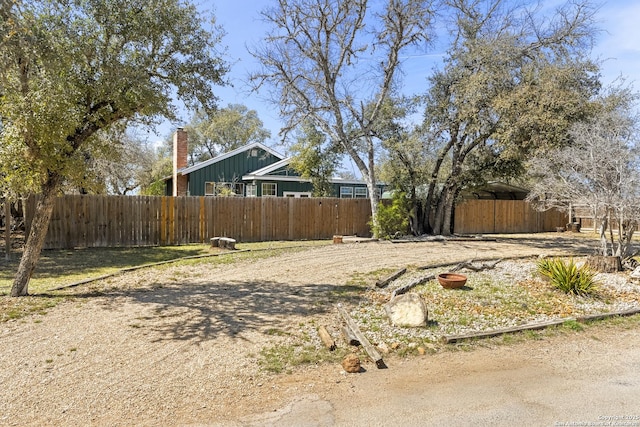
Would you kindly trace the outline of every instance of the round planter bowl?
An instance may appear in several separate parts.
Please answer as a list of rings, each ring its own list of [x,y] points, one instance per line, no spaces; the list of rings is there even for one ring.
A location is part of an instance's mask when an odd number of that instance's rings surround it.
[[[436,277],[443,288],[452,289],[461,288],[466,284],[467,278],[465,275],[454,273],[441,273]]]

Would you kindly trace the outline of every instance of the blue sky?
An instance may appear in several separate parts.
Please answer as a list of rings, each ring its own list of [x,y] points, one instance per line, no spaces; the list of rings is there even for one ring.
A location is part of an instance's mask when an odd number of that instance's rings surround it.
[[[230,104],[239,103],[257,111],[266,128],[271,131],[272,139],[269,144],[274,146],[278,145],[278,134],[281,124],[277,114],[277,109],[258,94],[250,94],[246,80],[248,74],[258,66],[245,47],[256,45],[267,31],[260,18],[259,12],[270,3],[266,0],[219,0],[214,2],[215,12],[218,23],[223,26],[227,34],[222,42],[228,47],[228,60],[233,64],[228,78],[234,87],[217,88],[216,92],[220,99],[220,106],[224,107]],[[607,85],[621,75],[626,76],[638,91],[640,76],[640,24],[637,20],[640,16],[640,3],[636,0],[613,0],[601,3],[597,16],[598,24],[602,30],[592,56],[605,60],[602,67],[603,81]],[[425,82],[434,61],[443,53],[436,48],[427,55],[407,58],[404,65],[407,93],[417,93],[423,91],[426,86]],[[190,112],[184,112],[179,123],[166,122],[149,133],[147,137],[154,142],[171,134],[176,127],[187,123],[190,119]],[[560,0],[543,0],[544,5],[551,7],[562,2]],[[208,2],[203,1],[200,9],[206,10],[211,8]],[[284,151],[282,147],[275,148]]]

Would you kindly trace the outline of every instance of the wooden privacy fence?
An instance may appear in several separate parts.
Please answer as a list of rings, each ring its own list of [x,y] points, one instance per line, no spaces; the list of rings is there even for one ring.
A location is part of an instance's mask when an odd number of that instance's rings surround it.
[[[99,247],[170,245],[207,242],[213,236],[227,236],[243,242],[282,240],[328,239],[335,235],[370,235],[369,219],[371,214],[369,199],[305,198],[252,198],[204,197],[114,196],[67,195],[57,198],[44,247],[49,248]],[[25,205],[26,227],[30,226],[37,200],[31,196]]]
[[[305,198],[257,198],[199,197],[115,196],[68,195],[57,198],[44,246],[48,249],[61,248],[172,245],[192,243],[207,243],[213,236],[227,236],[242,242],[285,240],[327,239],[335,235],[369,236],[371,232],[368,224],[371,213],[369,199]],[[537,212],[528,203],[518,200],[467,200],[455,207],[454,232],[460,234],[483,233],[518,233],[554,231],[568,222],[567,215],[558,211]],[[35,196],[25,202],[25,223],[28,230],[32,220],[36,202]]]
[[[536,210],[528,203],[522,200],[467,200],[455,206],[454,231],[460,234],[483,233],[529,233],[555,231],[557,227],[564,227],[568,221],[568,214],[555,210],[541,212]]]

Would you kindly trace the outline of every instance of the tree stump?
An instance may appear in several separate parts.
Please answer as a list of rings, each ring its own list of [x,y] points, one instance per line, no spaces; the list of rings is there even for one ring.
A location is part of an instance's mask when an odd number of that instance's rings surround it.
[[[587,258],[586,265],[592,269],[599,272],[609,273],[618,272],[622,270],[621,257],[617,256],[591,256]]]
[[[236,248],[235,249],[236,240],[231,238],[223,237],[215,237],[210,239],[211,245],[212,248],[217,247],[224,249],[235,250]]]
[[[577,232],[579,233],[581,229],[581,224],[576,222],[572,222],[574,223],[568,223],[566,226],[566,230],[569,231],[573,232]]]

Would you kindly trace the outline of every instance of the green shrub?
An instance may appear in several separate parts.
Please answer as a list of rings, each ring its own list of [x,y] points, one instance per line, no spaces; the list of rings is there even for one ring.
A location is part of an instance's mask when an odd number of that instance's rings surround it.
[[[404,193],[394,193],[392,203],[388,204],[380,202],[378,206],[377,215],[378,224],[375,227],[371,221],[369,225],[372,227],[372,231],[380,238],[388,239],[396,235],[406,235],[409,227],[409,217],[408,204]]]
[[[592,271],[588,266],[584,265],[579,268],[572,260],[565,262],[559,259],[549,259],[545,258],[538,261],[537,265],[539,273],[550,280],[551,284],[558,289],[566,293],[571,294],[585,296],[594,294],[597,290],[597,283],[595,279],[596,272]]]

